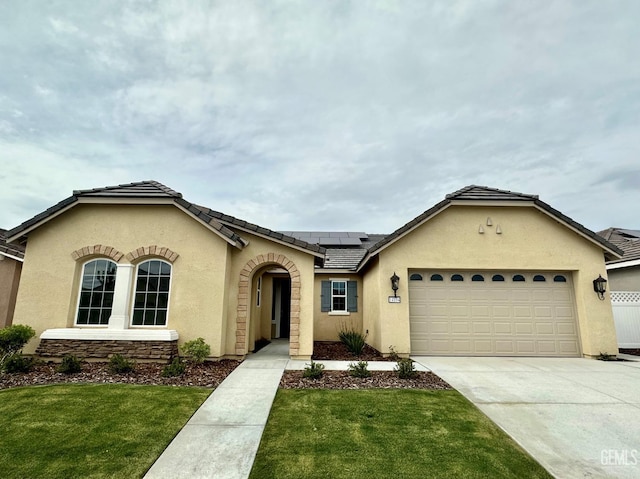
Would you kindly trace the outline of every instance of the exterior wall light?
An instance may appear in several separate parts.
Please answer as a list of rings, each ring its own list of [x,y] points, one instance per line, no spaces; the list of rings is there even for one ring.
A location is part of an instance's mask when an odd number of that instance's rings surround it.
[[[400,278],[396,275],[395,271],[393,275],[390,279],[392,289],[394,293],[394,297],[396,297],[397,291],[399,288],[399,280]]]
[[[606,291],[606,286],[607,280],[603,278],[600,274],[597,279],[593,280],[594,291],[597,293],[600,300],[604,300],[604,294]]]

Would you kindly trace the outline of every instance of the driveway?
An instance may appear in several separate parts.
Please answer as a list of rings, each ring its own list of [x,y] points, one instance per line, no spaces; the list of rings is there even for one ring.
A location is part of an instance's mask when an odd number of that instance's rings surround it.
[[[551,473],[558,478],[596,478],[605,477],[640,478],[640,362],[608,362],[576,358],[480,358],[458,357],[412,357],[416,361],[430,369],[453,386],[512,437]]]

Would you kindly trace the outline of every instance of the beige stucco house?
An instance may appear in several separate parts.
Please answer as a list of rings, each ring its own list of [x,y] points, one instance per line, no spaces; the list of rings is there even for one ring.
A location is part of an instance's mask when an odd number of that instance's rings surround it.
[[[6,239],[6,230],[0,228],[0,328],[11,326],[12,322],[24,255],[24,247],[18,244],[7,244]]]
[[[593,290],[593,279],[606,276],[605,259],[620,258],[621,250],[533,196],[478,186],[462,188],[388,236],[353,232],[276,232],[186,201],[182,195],[155,181],[144,182],[80,191],[8,232],[8,241],[27,246],[13,323],[30,324],[39,335],[25,351],[53,357],[71,352],[90,357],[105,357],[116,351],[142,358],[165,358],[176,353],[177,344],[202,336],[211,346],[212,357],[245,356],[260,339],[288,338],[291,357],[310,358],[314,341],[335,340],[340,327],[354,327],[367,334],[367,342],[384,354],[392,347],[400,353],[421,355],[590,356],[617,351],[610,300],[601,300]],[[397,277],[395,292],[390,277]]]

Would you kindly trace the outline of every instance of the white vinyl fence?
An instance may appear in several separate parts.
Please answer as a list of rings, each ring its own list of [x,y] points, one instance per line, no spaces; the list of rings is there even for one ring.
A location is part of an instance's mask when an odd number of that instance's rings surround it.
[[[611,291],[611,299],[618,343],[618,348],[640,348],[640,292],[635,292],[619,291],[617,292]]]

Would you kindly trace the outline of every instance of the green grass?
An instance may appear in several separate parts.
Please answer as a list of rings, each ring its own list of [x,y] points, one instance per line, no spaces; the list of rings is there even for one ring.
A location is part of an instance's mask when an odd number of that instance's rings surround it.
[[[380,390],[281,390],[277,394],[251,474],[251,479],[288,478],[408,479],[415,478],[551,478],[548,473],[484,415],[456,391]]]
[[[18,478],[132,478],[141,477],[209,394],[211,389],[185,387],[118,385],[58,385],[52,386],[19,388],[0,391],[0,475],[3,479]]]

